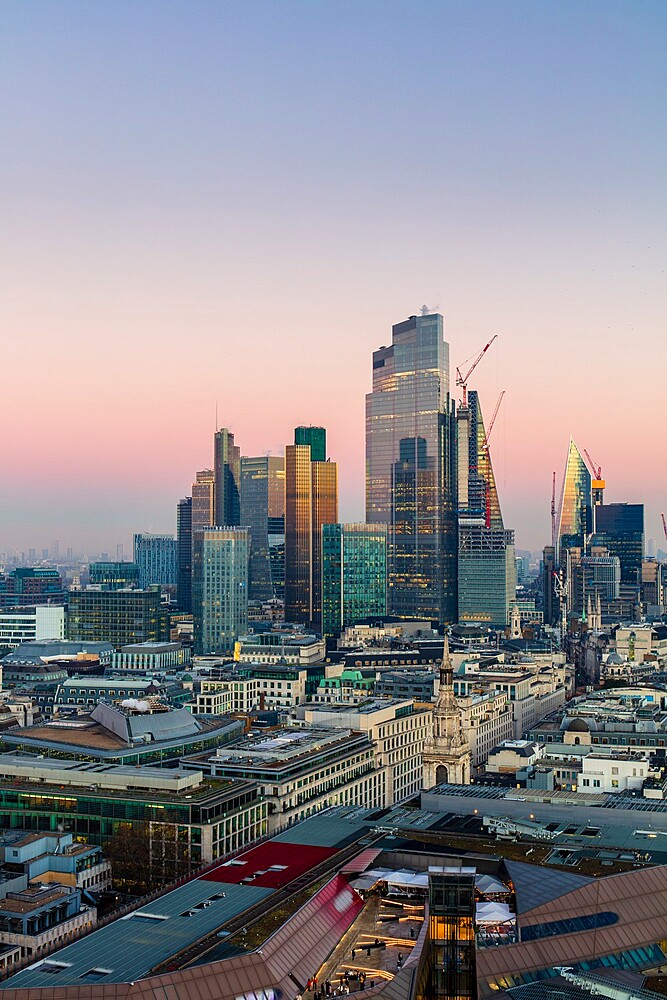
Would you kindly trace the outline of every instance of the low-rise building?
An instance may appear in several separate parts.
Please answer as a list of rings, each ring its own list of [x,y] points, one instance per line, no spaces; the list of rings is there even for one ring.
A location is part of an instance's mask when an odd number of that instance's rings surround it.
[[[387,805],[395,804],[417,793],[422,788],[422,754],[424,743],[432,735],[432,712],[427,708],[416,709],[412,700],[366,698],[358,703],[324,705],[320,704],[302,706],[297,711],[297,717],[316,728],[348,728],[366,733],[376,746],[376,760],[379,767],[386,766],[388,772]]]
[[[102,892],[111,886],[111,864],[103,857],[102,848],[74,841],[72,834],[63,832],[43,833],[17,830],[4,832],[0,840],[0,857],[9,870],[22,871],[28,881],[55,882],[76,887],[88,893]],[[3,758],[0,754],[0,770]]]
[[[191,648],[178,642],[144,642],[124,646],[111,656],[111,670],[116,671],[121,671],[145,673],[158,673],[182,670],[189,665],[191,657]]]
[[[164,882],[218,858],[248,845],[266,833],[267,805],[256,783],[245,779],[231,780],[204,776],[202,770],[104,765],[74,761],[60,761],[26,755],[2,754],[0,758],[0,827],[11,830],[31,827],[56,833],[62,831],[96,846],[108,845],[118,835],[133,834],[150,840],[150,856],[147,863],[155,867]]]
[[[238,663],[237,676],[251,679],[255,685],[247,690],[255,690],[259,706],[264,709],[292,708],[306,701],[308,682],[308,670],[303,666],[280,663],[251,663]]]
[[[323,660],[326,652],[326,642],[316,635],[278,629],[264,632],[251,633],[240,637],[235,645],[234,660],[241,663],[266,664],[286,664],[304,666]]]
[[[34,884],[21,891],[8,893],[0,903],[0,943],[21,949],[21,957],[30,956],[43,949],[57,947],[71,940],[84,930],[94,927],[97,921],[96,907],[82,904],[81,891],[71,886]]]
[[[129,699],[125,705],[101,702],[89,713],[56,718],[41,725],[5,731],[0,735],[4,749],[44,755],[61,760],[77,760],[116,764],[171,764],[187,753],[213,751],[218,745],[237,738],[243,730],[243,724],[235,720],[195,718],[186,708],[174,709],[154,699],[141,700]]]
[[[50,639],[61,640],[65,639],[66,614],[64,605],[41,604],[25,607],[16,607],[0,611],[0,647],[15,649],[27,642],[41,641]]]
[[[609,754],[589,753],[582,758],[582,767],[577,790],[584,793],[619,793],[629,791],[641,792],[645,779],[649,777],[650,766],[648,755],[636,752]]]
[[[485,769],[488,773],[499,774],[514,774],[519,770],[526,767],[535,765],[542,757],[544,752],[544,747],[539,743],[527,740],[506,739],[494,748],[489,754]]]
[[[493,691],[480,692],[457,698],[457,705],[460,713],[462,727],[470,748],[472,766],[477,769],[485,764],[492,749],[499,743],[512,737],[514,730],[514,719],[511,705],[505,692]]]
[[[92,710],[101,700],[143,700],[153,697],[164,697],[167,689],[165,684],[153,679],[141,679],[97,677],[75,678],[64,680],[57,688],[54,700],[54,712]]]
[[[256,782],[268,809],[269,833],[275,833],[296,821],[333,805],[352,805],[374,808],[384,807],[387,803],[389,779],[388,768],[376,762],[376,747],[366,734],[347,729],[301,728],[284,728],[268,735],[250,736],[226,748],[220,748],[214,756],[198,756],[180,761],[183,767],[206,768],[213,777],[251,781]]]

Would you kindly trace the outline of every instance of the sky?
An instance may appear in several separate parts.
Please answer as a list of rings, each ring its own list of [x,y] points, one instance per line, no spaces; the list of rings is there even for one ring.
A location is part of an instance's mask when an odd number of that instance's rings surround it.
[[[562,0],[550,4],[524,0],[362,0],[238,2],[195,0],[3,0],[0,10],[0,328],[2,332],[0,552],[59,546],[113,552],[136,531],[175,531],[175,502],[187,494],[196,470],[211,465],[214,422],[232,428],[243,454],[281,453],[298,423],[326,425],[331,458],[339,462],[341,520],[364,518],[364,396],[371,388],[371,352],[391,338],[391,326],[426,306],[443,313],[453,369],[499,334],[471,381],[489,418],[501,389],[506,391],[490,443],[506,525],[516,530],[517,547],[537,550],[549,542],[552,471],[561,482],[570,435],[602,466],[609,500],[647,503],[646,536],[661,541],[659,512],[667,507],[665,424],[667,205],[667,4],[662,0]]]

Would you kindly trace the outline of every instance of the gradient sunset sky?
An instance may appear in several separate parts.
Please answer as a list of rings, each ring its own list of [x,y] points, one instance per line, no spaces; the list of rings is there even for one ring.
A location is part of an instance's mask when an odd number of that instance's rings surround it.
[[[390,326],[427,305],[443,313],[453,368],[499,333],[475,380],[488,419],[501,388],[507,391],[491,442],[506,524],[516,529],[517,547],[537,549],[549,541],[552,469],[560,486],[570,434],[604,467],[608,499],[647,503],[647,535],[660,543],[659,511],[667,507],[666,341],[667,267],[667,3],[663,0],[489,0],[449,2],[146,0],[4,0],[0,7],[1,183],[2,473],[0,551],[50,547],[112,551],[136,530],[175,531],[175,501],[188,494],[195,471],[211,463],[216,401],[220,424],[231,427],[244,454],[280,453],[299,422],[328,428],[330,456],[339,462],[342,520],[363,519],[364,395],[371,387],[371,351],[390,341]]]

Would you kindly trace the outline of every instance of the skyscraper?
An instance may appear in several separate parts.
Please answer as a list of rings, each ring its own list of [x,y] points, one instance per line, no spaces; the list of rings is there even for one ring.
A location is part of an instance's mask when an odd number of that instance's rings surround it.
[[[586,546],[587,536],[591,529],[592,477],[582,456],[575,442],[570,438],[561,499],[558,526],[558,555],[559,565],[564,566],[566,562],[566,553],[568,549],[580,549],[583,554]]]
[[[192,485],[192,532],[208,527],[213,526],[215,518],[214,487],[214,474],[212,469],[197,471],[195,481]]]
[[[145,588],[156,585],[175,590],[177,583],[177,543],[173,536],[169,535],[145,533],[134,534],[134,561],[138,568],[139,574],[139,588]]]
[[[194,649],[198,654],[221,653],[231,653],[238,636],[247,630],[249,535],[248,529],[236,527],[210,527],[193,532],[193,589]]]
[[[387,608],[387,526],[383,524],[350,523],[322,525],[322,631],[324,635],[336,635],[344,628],[363,618],[371,616],[385,617]]]
[[[516,595],[516,563],[514,553],[514,531],[505,530],[478,393],[471,390],[468,394],[468,405],[457,410],[458,496],[459,546],[458,559],[458,617],[460,622],[479,622],[498,627],[507,625],[510,606]]]
[[[182,612],[190,613],[192,609],[192,509],[193,505],[192,496],[179,500],[177,507],[177,600],[179,608]]]
[[[295,438],[294,443],[297,445],[309,445],[311,450],[311,461],[317,461],[322,462],[326,461],[326,429],[322,427],[308,425],[295,428]]]
[[[620,559],[621,583],[636,584],[641,582],[642,563],[644,556],[644,505],[625,503],[597,504],[593,509],[593,545],[606,547],[611,556],[616,556]]]
[[[249,596],[251,600],[266,601],[278,596],[284,577],[284,568],[279,580],[274,580],[274,572],[278,565],[277,560],[271,558],[271,547],[276,545],[275,536],[281,536],[284,548],[285,485],[284,458],[275,456],[241,457],[241,478],[240,513],[241,523],[250,528],[251,542],[249,573]]]
[[[337,464],[329,461],[312,461],[311,444],[286,445],[285,454],[285,616],[286,620],[310,624],[319,628],[321,616],[321,528],[323,524],[337,522]],[[326,439],[324,439],[324,454],[326,454]],[[322,454],[319,445],[316,453]]]
[[[240,450],[234,443],[234,435],[226,428],[222,428],[216,431],[214,438],[214,481],[215,485],[214,496],[215,526],[221,526],[239,525],[240,521]]]
[[[436,619],[442,622],[456,621],[456,557],[457,543],[455,498],[454,431],[453,408],[449,396],[449,349],[443,335],[443,317],[438,314],[415,316],[392,327],[392,344],[373,352],[373,388],[366,398],[366,521],[388,525],[389,611],[399,617]]]

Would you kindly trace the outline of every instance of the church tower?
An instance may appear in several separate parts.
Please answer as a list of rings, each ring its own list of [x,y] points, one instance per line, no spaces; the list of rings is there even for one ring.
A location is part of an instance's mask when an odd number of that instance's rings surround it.
[[[471,761],[470,747],[463,731],[460,714],[453,691],[453,670],[449,652],[448,636],[445,635],[442,661],[440,671],[440,687],[437,701],[433,711],[433,736],[424,743],[423,758],[423,788],[428,789],[442,783],[461,784],[470,783]]]

